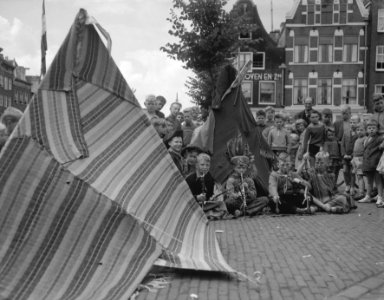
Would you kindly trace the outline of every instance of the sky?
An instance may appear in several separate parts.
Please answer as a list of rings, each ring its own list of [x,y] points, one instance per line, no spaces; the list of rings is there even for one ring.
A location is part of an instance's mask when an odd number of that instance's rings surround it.
[[[47,69],[67,34],[80,8],[86,9],[89,15],[93,16],[110,35],[112,40],[112,57],[142,106],[146,95],[150,94],[163,95],[167,100],[167,104],[162,111],[167,115],[169,112],[169,104],[175,100],[177,95],[184,108],[193,105],[186,93],[185,82],[192,72],[184,68],[181,62],[170,59],[160,48],[168,43],[178,41],[167,32],[171,27],[170,22],[166,20],[169,16],[173,1],[169,0],[45,0],[48,50],[47,55]],[[0,0],[0,46],[3,50],[3,54],[10,59],[15,59],[18,65],[28,68],[27,75],[40,75],[40,57],[42,0]],[[273,28],[278,29],[285,16],[292,8],[293,0],[273,0]],[[257,7],[264,26],[268,33],[271,29],[271,0],[253,0]],[[227,11],[231,10],[236,0],[229,0],[226,6]]]

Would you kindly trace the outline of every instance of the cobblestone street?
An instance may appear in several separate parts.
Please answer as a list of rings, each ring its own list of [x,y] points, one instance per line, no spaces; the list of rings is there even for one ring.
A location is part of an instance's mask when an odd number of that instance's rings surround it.
[[[347,215],[335,215],[319,214],[311,216],[277,216],[269,215],[225,221],[218,221],[210,223],[215,228],[222,251],[229,264],[238,271],[259,280],[259,292],[251,282],[234,280],[220,274],[212,273],[182,272],[170,273],[169,283],[165,288],[149,292],[144,289],[136,299],[194,299],[190,294],[194,294],[200,299],[302,299],[384,299],[384,209],[377,209],[374,204],[359,204],[358,209]]]

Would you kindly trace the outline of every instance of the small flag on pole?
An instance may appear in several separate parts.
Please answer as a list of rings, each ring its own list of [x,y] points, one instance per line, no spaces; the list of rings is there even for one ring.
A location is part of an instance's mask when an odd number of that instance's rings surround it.
[[[42,5],[42,28],[41,47],[41,76],[44,76],[46,72],[46,61],[47,41],[46,25],[45,6],[45,0],[43,0]]]

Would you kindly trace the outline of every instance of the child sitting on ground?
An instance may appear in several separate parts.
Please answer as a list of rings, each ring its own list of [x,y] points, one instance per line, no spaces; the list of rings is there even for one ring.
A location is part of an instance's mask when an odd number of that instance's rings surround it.
[[[234,166],[233,172],[228,178],[225,186],[226,196],[225,202],[227,206],[228,211],[235,216],[249,215],[251,216],[262,213],[263,209],[267,206],[269,199],[266,197],[257,197],[257,194],[254,182],[248,173],[250,161],[249,157],[245,156],[235,156],[231,158],[231,162]]]
[[[382,153],[382,149],[381,149],[384,136],[380,136],[378,133],[378,121],[372,119],[366,125],[368,136],[364,143],[364,148],[362,169],[366,179],[365,186],[366,184],[366,196],[362,199],[357,202],[362,203],[368,203],[372,202],[371,194],[373,187],[373,183],[375,183],[378,191],[378,196],[376,204],[381,206],[383,202],[383,185],[381,177],[377,169]]]
[[[273,200],[274,205],[270,209],[276,213],[290,214],[303,213],[312,213],[311,209],[307,209],[304,203],[304,192],[305,188],[310,189],[310,184],[299,176],[298,174],[291,171],[291,163],[289,155],[283,152],[278,155],[278,171],[272,171],[269,177],[269,193]]]
[[[349,195],[345,194],[340,194],[336,192],[334,174],[327,172],[329,155],[327,152],[321,151],[315,155],[315,168],[309,167],[305,168],[306,164],[308,167],[308,157],[305,158],[303,163],[299,168],[298,173],[308,180],[311,186],[312,202],[315,208],[330,213],[348,213],[351,208]]]
[[[225,204],[223,200],[222,192],[218,188],[215,194],[215,183],[213,178],[209,172],[210,166],[210,156],[205,153],[201,153],[197,156],[196,161],[195,171],[186,177],[186,181],[190,189],[196,200],[202,208],[208,218],[209,219],[213,219],[230,218],[233,217],[229,215]]]

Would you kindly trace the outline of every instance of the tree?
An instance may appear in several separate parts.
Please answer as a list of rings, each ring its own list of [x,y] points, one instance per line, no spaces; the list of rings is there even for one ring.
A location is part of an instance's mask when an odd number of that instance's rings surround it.
[[[226,0],[189,0],[188,3],[182,0],[173,0],[173,9],[171,9],[170,16],[167,20],[172,23],[172,29],[169,30],[169,34],[179,39],[179,42],[169,43],[159,49],[167,53],[170,58],[181,61],[185,64],[184,68],[193,70],[195,77],[190,77],[186,84],[189,89],[189,94],[196,103],[207,107],[210,103],[216,75],[219,68],[233,59],[239,45],[238,34],[245,25],[244,21],[239,15],[226,12],[224,8],[227,2]]]

